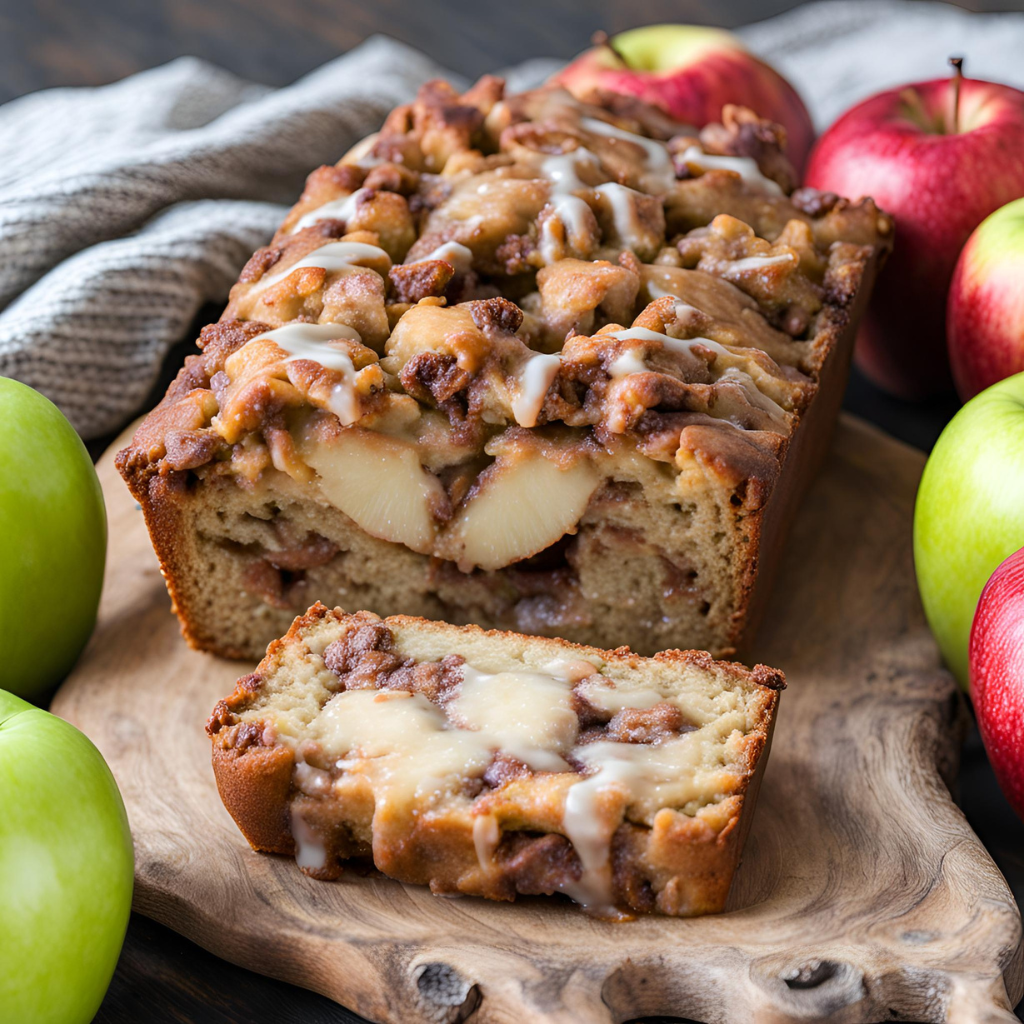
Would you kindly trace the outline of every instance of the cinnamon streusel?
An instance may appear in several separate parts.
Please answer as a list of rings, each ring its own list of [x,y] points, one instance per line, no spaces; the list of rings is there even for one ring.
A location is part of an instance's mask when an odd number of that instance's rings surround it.
[[[892,237],[892,223],[874,205],[794,187],[780,129],[726,106],[721,124],[693,132],[638,101],[583,104],[556,87],[506,97],[500,80],[485,77],[463,95],[435,81],[335,166],[318,168],[272,242],[246,264],[220,322],[204,329],[193,356],[117,462],[144,512],[186,637],[195,647],[253,658],[314,600],[557,636],[603,647],[736,649],[755,622],[794,505],[825,448],[842,391],[857,319]]]
[[[225,805],[254,849],[295,856],[300,869],[317,879],[335,879],[349,860],[369,860],[386,875],[448,895],[465,894],[510,901],[518,895],[567,894],[595,915],[615,919],[651,912],[683,916],[722,911],[747,832],[767,754],[783,676],[762,665],[750,671],[699,652],[668,651],[646,660],[626,650],[611,651],[400,616],[387,619],[317,605],[309,610],[215,709],[209,721],[215,776]]]

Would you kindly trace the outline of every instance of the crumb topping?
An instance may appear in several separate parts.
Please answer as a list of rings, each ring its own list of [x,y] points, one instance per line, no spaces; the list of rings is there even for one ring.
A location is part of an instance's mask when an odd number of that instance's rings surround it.
[[[196,355],[136,436],[135,447],[161,471],[225,476],[248,488],[273,470],[314,487],[371,533],[383,505],[412,500],[418,510],[376,534],[469,568],[498,568],[534,555],[553,539],[521,537],[503,550],[475,542],[473,502],[494,509],[496,480],[514,473],[548,480],[577,516],[563,525],[570,532],[603,480],[639,474],[638,457],[677,469],[664,500],[677,500],[688,485],[695,428],[723,487],[779,455],[816,390],[816,380],[868,259],[890,243],[892,224],[868,199],[856,203],[794,187],[780,129],[737,107],[725,107],[722,124],[695,132],[638,101],[600,95],[587,104],[554,86],[506,97],[501,80],[487,77],[461,96],[443,82],[431,82],[335,166],[318,168],[272,242],[246,264],[220,323],[203,330]],[[407,472],[412,484],[377,494],[370,510],[357,494],[337,498],[336,475],[351,468],[357,441],[363,457]]]

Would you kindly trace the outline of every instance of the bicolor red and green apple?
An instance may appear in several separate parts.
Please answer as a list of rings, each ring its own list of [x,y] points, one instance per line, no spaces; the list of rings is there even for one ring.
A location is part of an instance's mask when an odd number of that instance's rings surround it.
[[[1024,198],[1008,204],[986,218],[969,238],[957,262],[949,294],[947,312],[947,338],[952,369],[958,393],[965,401],[997,381],[1024,370]]]
[[[914,556],[918,584],[927,618],[945,660],[962,685],[968,684],[968,646],[971,626],[982,590],[997,565],[1024,545],[1024,372],[991,386],[965,404],[945,428],[927,461],[917,494],[914,522]]]
[[[761,116],[782,125],[787,130],[787,154],[799,173],[803,169],[814,135],[812,120],[798,93],[778,72],[749,52],[735,35],[719,29],[672,24],[647,26],[623,32],[581,54],[553,79],[583,100],[596,89],[636,96],[658,107],[682,123],[698,128],[720,120],[723,105],[732,103],[749,107]]]

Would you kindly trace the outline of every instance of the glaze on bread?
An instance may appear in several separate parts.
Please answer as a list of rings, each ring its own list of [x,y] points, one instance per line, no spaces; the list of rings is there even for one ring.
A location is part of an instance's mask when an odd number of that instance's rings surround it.
[[[777,128],[728,106],[722,123],[694,133],[639,101],[610,96],[588,105],[553,87],[506,97],[500,81],[487,77],[462,96],[435,81],[336,166],[319,168],[272,242],[245,266],[221,321],[202,330],[200,347],[117,461],[142,507],[185,635],[192,645],[228,656],[257,657],[312,600],[502,628],[649,653],[672,646],[732,653],[751,632],[796,501],[825,448],[842,392],[857,318],[892,236],[891,221],[868,199],[857,202],[794,187]]]
[[[714,661],[702,652],[665,651],[648,660],[633,654],[399,616],[383,620],[367,612],[349,614],[317,604],[300,619],[209,718],[214,770],[225,805],[254,849],[295,856],[301,869],[316,878],[334,879],[349,859],[370,859],[379,870],[400,881],[428,885],[438,895],[467,894],[496,899],[561,892],[600,916],[612,918],[650,912],[686,916],[723,910],[767,754],[783,676],[775,670]]]

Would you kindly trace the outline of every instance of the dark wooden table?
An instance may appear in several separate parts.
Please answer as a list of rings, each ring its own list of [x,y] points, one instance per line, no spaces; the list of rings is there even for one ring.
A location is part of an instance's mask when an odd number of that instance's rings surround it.
[[[240,75],[272,85],[286,84],[379,31],[420,47],[444,66],[471,77],[534,56],[573,57],[597,28],[613,32],[639,24],[667,21],[734,26],[769,17],[798,5],[792,0],[636,0],[629,4],[600,0],[518,0],[514,3],[491,0],[307,0],[152,0],[142,5],[135,0],[35,0],[0,0],[0,102],[48,86],[103,84],[187,53],[206,58]],[[95,1024],[222,1024],[355,1022],[362,1019],[323,998],[227,964],[165,928],[133,914],[120,963]],[[958,795],[965,814],[1011,883],[1019,904],[1024,896],[1024,827],[1002,798],[975,731],[965,748]],[[847,393],[846,407],[909,443],[928,450],[957,406],[952,398],[914,406],[887,397],[855,373]],[[961,0],[960,6],[976,10],[1020,10],[1021,0]],[[170,353],[154,401],[191,346],[188,341]],[[205,309],[195,330],[220,312]],[[90,445],[97,455],[103,443]]]

